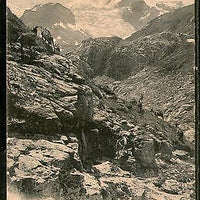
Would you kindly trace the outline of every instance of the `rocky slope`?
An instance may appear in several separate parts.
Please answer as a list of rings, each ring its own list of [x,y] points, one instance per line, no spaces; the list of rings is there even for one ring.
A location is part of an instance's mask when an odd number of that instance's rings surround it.
[[[73,13],[67,8],[58,3],[49,3],[47,4],[34,6],[33,8],[24,12],[20,19],[24,22],[24,24],[30,27],[41,26],[46,27],[50,30],[56,41],[56,42],[62,46],[62,48],[69,50],[79,43],[83,40],[89,37],[86,33],[85,33],[79,28],[76,25],[75,17]]]
[[[131,0],[121,0],[116,6],[120,8],[122,11],[122,17],[123,19],[131,24],[137,30],[141,29],[143,27],[149,22],[153,19],[165,13],[171,12],[178,8],[182,7],[183,5],[182,1],[172,2],[171,6],[169,2],[155,2],[155,5],[148,5],[148,3],[147,1],[139,0],[129,1]]]
[[[186,133],[194,143],[194,6],[188,6],[166,14],[151,21],[148,25],[125,40],[117,39],[118,43],[114,46],[112,42],[107,43],[106,41],[111,41],[116,38],[102,38],[91,40],[86,40],[78,51],[81,58],[88,62],[93,70],[95,75],[104,75],[109,76],[106,78],[102,77],[98,77],[94,80],[100,85],[106,81],[115,92],[121,97],[125,99],[129,99],[133,97],[137,97],[142,93],[144,96],[144,104],[149,109],[153,108],[157,109],[161,109],[164,113],[165,120],[177,123]],[[109,52],[106,50],[109,45]]]
[[[90,38],[82,42],[82,43],[77,53],[83,61],[84,61],[90,65],[93,71],[93,76],[98,75],[104,74],[105,69],[106,71],[107,63],[108,58],[109,60],[110,54],[113,50],[119,43],[121,40],[121,38],[117,37],[104,37],[102,38],[96,38],[94,39]]]
[[[101,69],[104,70],[104,74],[116,79],[121,79],[139,71],[146,65],[148,65],[152,67],[156,65],[168,69],[165,67],[172,67],[169,63],[173,54],[173,63],[176,58],[176,67],[179,68],[182,62],[189,63],[193,61],[194,43],[194,6],[192,5],[177,10],[172,13],[166,14],[153,20],[145,27],[141,30],[135,33],[130,37],[124,40],[112,38],[98,38],[93,40],[89,39],[83,42],[77,53],[79,55],[85,60],[87,60],[95,72],[97,66],[101,65]],[[98,57],[99,52],[104,53],[105,44],[110,47],[109,52],[105,53],[106,55],[98,60],[92,59]],[[112,40],[120,41],[113,45],[113,42],[108,42]],[[103,63],[101,64],[102,59]]]
[[[194,199],[194,165],[193,150],[190,142],[183,134],[181,129],[169,123],[148,110],[136,98],[124,99],[116,94],[106,81],[100,84],[97,80],[92,81],[89,77],[92,69],[90,64],[76,56],[70,55],[63,57],[59,55],[42,52],[37,52],[39,48],[34,48],[32,52],[36,54],[28,62],[20,57],[19,45],[16,41],[9,47],[7,64],[8,68],[8,89],[8,158],[7,162],[8,172],[8,198],[12,199],[15,194],[22,200],[51,198],[56,200],[79,199],[166,199]],[[105,39],[104,50],[109,52],[111,47],[117,45],[121,40],[117,38],[111,39]],[[94,61],[96,55],[92,54]]]
[[[7,31],[8,29],[7,35],[8,43],[11,43],[16,42],[20,35],[21,34],[27,31],[27,27],[23,24],[23,22],[14,15],[8,7],[6,8],[7,22]]]
[[[99,89],[84,84],[84,79],[76,74],[75,66],[70,67],[71,73],[68,72],[65,58],[55,55],[50,57],[45,56],[36,61],[34,65],[20,64],[13,61],[8,61],[9,77],[9,113],[8,168],[9,190],[14,193],[19,190],[24,199],[52,197],[56,199],[108,199],[117,198],[122,199],[127,198],[150,199],[153,195],[157,200],[160,196],[178,200],[184,196],[189,199],[193,197],[193,174],[194,166],[190,163],[192,158],[190,156],[191,150],[186,141],[173,126],[145,110],[141,113],[135,101],[128,102],[118,99],[117,102],[111,91],[104,86]],[[89,123],[85,117],[84,137],[79,135],[82,131],[78,124],[80,118],[87,109],[92,109],[93,115]],[[87,91],[91,90],[93,97],[93,106],[80,101],[77,92],[80,88],[85,89],[84,96],[87,103]],[[115,149],[116,141],[127,134],[130,144],[122,149]],[[170,166],[169,172],[166,168]]]
[[[162,31],[177,33],[183,33],[190,37],[194,38],[195,31],[194,26],[194,19],[195,21],[194,14],[194,5],[189,5],[178,9],[173,12],[170,12],[166,14],[156,18],[149,22],[148,26],[147,26],[135,33],[127,39],[129,40],[133,40],[139,37],[146,36],[154,34],[164,32]]]

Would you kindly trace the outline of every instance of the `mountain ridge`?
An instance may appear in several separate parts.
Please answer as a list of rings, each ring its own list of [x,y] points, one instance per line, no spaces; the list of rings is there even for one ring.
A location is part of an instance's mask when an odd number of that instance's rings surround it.
[[[141,36],[145,35],[145,36],[164,31],[179,32],[187,34],[194,38],[194,33],[195,35],[194,28],[194,4],[192,5],[186,6],[182,8],[176,9],[175,11],[168,13],[156,18],[149,22],[147,26],[144,27],[140,30],[135,33],[132,34],[132,36],[128,37],[127,40],[131,40],[135,39],[139,36]],[[182,18],[183,16],[187,18],[183,20]],[[183,24],[177,23],[179,22],[183,22]],[[184,14],[185,12],[186,14],[186,15]]]
[[[56,41],[60,46],[62,51],[69,51],[89,36],[85,33],[81,29],[77,27],[75,17],[71,10],[65,7],[58,3],[49,3],[47,4],[41,5],[37,5],[31,9],[25,11],[23,15],[22,15],[20,19],[28,26],[32,28],[36,26],[40,26],[47,27],[50,31],[54,37]]]
[[[123,6],[117,6],[118,4],[123,3],[123,0],[119,1],[105,1],[101,2],[99,1],[95,2],[83,1],[85,2],[76,1],[72,1],[66,2],[61,0],[57,2],[66,7],[70,9],[75,16],[76,20],[76,26],[80,29],[85,33],[90,36],[94,37],[109,36],[116,36],[120,37],[125,38],[129,36],[134,32],[138,30],[147,24],[151,20],[156,17],[164,13],[169,12],[170,7],[170,12],[177,8],[176,3],[167,3],[167,2],[163,4],[159,7],[147,1],[147,2],[141,0],[139,1],[131,1]],[[40,3],[46,4],[47,2],[45,0]],[[32,6],[27,6],[27,8],[33,9]],[[78,37],[80,37],[79,33],[76,39],[78,42]],[[165,7],[169,8],[166,11],[165,8]],[[36,5],[36,2],[31,4]],[[66,26],[68,24],[63,22]],[[144,4],[146,6],[140,6]],[[113,27],[119,27],[117,29]],[[83,37],[82,39],[87,39]],[[35,6],[35,10],[37,6]],[[56,22],[59,23],[60,21]],[[45,16],[42,17],[45,18]],[[28,24],[28,22],[25,23]]]

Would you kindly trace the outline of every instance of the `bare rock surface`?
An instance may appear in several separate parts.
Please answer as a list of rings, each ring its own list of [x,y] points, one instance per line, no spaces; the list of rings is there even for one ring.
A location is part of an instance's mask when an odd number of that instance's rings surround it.
[[[8,161],[13,165],[8,166],[9,180],[9,190],[11,194],[19,190],[24,199],[28,199],[33,197],[38,199],[43,198],[64,199],[114,199],[157,199],[161,198],[174,199],[180,199],[184,197],[188,199],[192,199],[189,195],[191,191],[194,178],[191,173],[189,176],[188,166],[184,169],[191,179],[189,184],[171,175],[172,171],[178,174],[177,165],[171,164],[171,168],[161,172],[164,168],[160,165],[161,170],[158,177],[140,178],[132,171],[128,171],[121,169],[118,160],[111,160],[103,161],[99,164],[93,166],[91,172],[82,171],[80,167],[81,163],[80,159],[77,160],[78,152],[78,148],[74,149],[72,147],[72,143],[65,145],[54,142],[46,140],[34,140],[34,141],[25,139],[9,138],[8,142],[9,146],[8,153]],[[17,151],[22,152],[16,157],[15,155]]]

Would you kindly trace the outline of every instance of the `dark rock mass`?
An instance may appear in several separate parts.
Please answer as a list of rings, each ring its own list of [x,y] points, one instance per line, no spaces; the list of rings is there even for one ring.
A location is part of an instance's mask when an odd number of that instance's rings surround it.
[[[7,31],[8,29],[7,33],[8,43],[12,43],[16,42],[20,35],[21,34],[26,32],[27,30],[27,28],[21,20],[14,15],[8,7],[6,8],[7,22]]]

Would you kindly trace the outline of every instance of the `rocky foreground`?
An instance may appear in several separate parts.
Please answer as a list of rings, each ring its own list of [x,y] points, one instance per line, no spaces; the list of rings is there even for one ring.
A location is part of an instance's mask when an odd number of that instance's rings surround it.
[[[165,162],[157,156],[156,161],[156,166],[159,171],[159,176],[154,175],[154,169],[149,170],[148,174],[144,177],[134,175],[134,162],[131,158],[123,163],[129,166],[133,170],[123,170],[120,166],[120,160],[114,160],[106,159],[100,163],[92,166],[92,172],[80,171],[80,160],[78,157],[78,146],[77,141],[73,138],[62,136],[59,138],[53,138],[49,141],[44,139],[22,139],[12,138],[8,139],[8,167],[9,177],[8,182],[10,192],[16,192],[16,188],[20,190],[21,198],[24,199],[48,198],[57,199],[170,199],[194,199],[194,179],[193,175],[194,171],[194,166],[191,159],[187,153],[183,151],[177,150],[173,152],[170,164]]]

